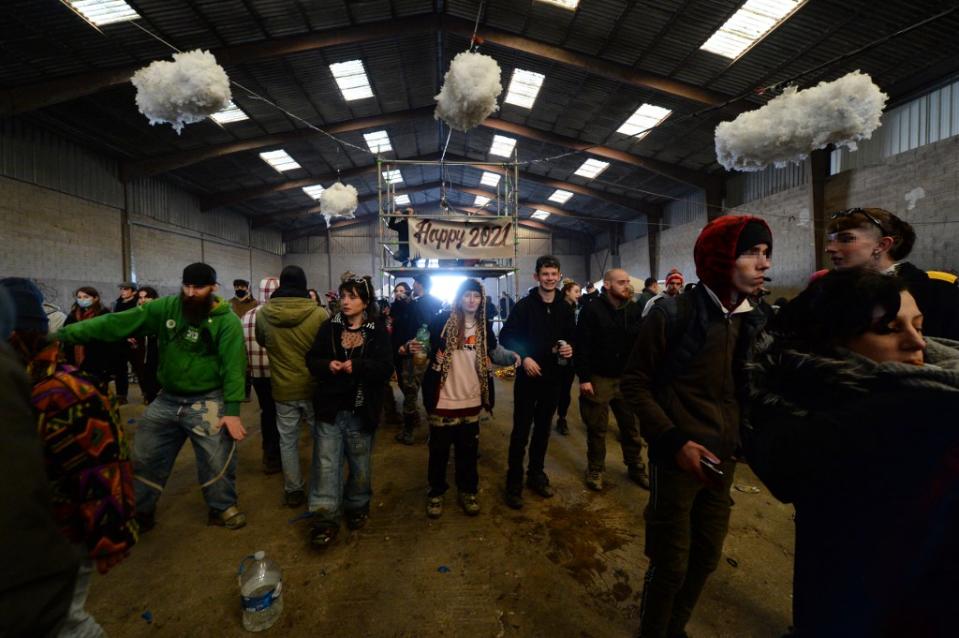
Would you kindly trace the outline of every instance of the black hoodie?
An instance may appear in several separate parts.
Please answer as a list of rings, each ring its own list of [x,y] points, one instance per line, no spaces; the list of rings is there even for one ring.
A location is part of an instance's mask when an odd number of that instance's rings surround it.
[[[576,330],[575,369],[581,383],[591,382],[592,375],[613,378],[619,378],[622,374],[639,332],[643,307],[630,299],[617,308],[610,299],[608,291],[581,310]]]
[[[532,288],[526,297],[517,302],[501,331],[499,338],[504,347],[517,353],[523,358],[530,357],[540,365],[544,373],[558,369],[556,354],[553,350],[559,340],[563,340],[572,345],[575,337],[575,315],[572,306],[565,302],[559,291],[555,293],[553,302],[548,304],[542,299],[537,288]]]

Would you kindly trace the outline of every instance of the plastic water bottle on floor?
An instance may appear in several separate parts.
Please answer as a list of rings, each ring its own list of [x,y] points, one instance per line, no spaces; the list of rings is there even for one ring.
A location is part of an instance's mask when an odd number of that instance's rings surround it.
[[[248,556],[241,561],[238,573],[238,581],[242,598],[243,616],[242,622],[245,629],[252,632],[264,631],[269,628],[277,621],[283,610],[282,587],[282,574],[278,565],[273,561],[266,559],[264,551],[257,551],[253,556]]]

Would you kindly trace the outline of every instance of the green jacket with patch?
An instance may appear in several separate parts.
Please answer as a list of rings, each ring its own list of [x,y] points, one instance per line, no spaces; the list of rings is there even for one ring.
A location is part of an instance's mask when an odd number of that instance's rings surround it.
[[[306,353],[312,346],[321,326],[330,316],[310,298],[288,297],[272,298],[257,311],[255,330],[256,341],[267,350],[270,363],[270,377],[274,401],[312,400],[315,388],[315,381],[306,366]]]
[[[117,341],[133,336],[156,335],[158,339],[159,358],[158,379],[164,390],[174,395],[189,396],[202,394],[219,389],[223,391],[226,416],[239,416],[241,403],[245,397],[246,351],[241,323],[228,303],[217,297],[209,316],[201,326],[189,325],[183,315],[180,295],[162,298],[141,306],[118,313],[111,313],[64,327],[56,334],[60,340],[69,343],[85,343],[92,340]]]

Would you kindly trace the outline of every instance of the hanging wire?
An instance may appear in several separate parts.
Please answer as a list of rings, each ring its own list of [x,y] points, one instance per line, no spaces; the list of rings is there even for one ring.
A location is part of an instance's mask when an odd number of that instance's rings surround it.
[[[722,109],[755,95],[778,94],[788,85],[837,64],[959,11],[959,5],[948,9],[833,58],[823,63],[770,85],[740,93],[719,104],[706,107],[678,117],[673,117],[632,134],[629,138],[637,138],[655,129],[662,130]],[[230,83],[245,92],[250,98],[269,105],[310,129],[323,135],[337,144],[338,155],[344,146],[378,158],[376,153],[333,135],[231,78]],[[518,167],[546,163],[587,152],[602,145],[597,144],[551,156],[518,162]],[[689,197],[679,197],[615,183],[592,180],[594,182],[675,201],[693,202]],[[441,200],[446,198],[446,182],[448,179],[452,190],[452,180],[443,161],[453,132],[450,128],[440,159],[441,173]],[[477,51],[483,39],[478,36],[479,25],[486,0],[479,5],[469,46],[470,51]],[[575,219],[629,223],[646,223],[650,225],[667,227],[673,224],[644,222],[579,215],[571,211],[570,218]],[[182,53],[179,48],[134,20],[131,24],[175,52]],[[959,223],[957,219],[925,222],[912,222],[912,225],[925,225]],[[702,204],[704,210],[712,208],[727,214],[733,210],[720,206]],[[791,218],[795,215],[778,215],[763,212],[764,217]]]

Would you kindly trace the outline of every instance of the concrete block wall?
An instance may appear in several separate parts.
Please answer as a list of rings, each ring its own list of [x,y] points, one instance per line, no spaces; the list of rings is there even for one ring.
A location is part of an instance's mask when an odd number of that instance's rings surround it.
[[[47,300],[66,308],[72,304],[74,291],[81,286],[94,286],[105,300],[110,302],[117,297],[117,285],[122,279],[122,261],[120,213],[116,208],[9,178],[0,176],[0,243],[4,247],[0,256],[0,276],[17,276],[35,279],[41,286]]]
[[[662,280],[673,268],[678,269],[683,275],[687,283],[697,281],[693,256],[693,249],[695,241],[706,222],[706,215],[702,213],[694,216],[689,222],[667,228],[661,231],[659,238],[659,271],[656,276]]]
[[[632,277],[643,280],[650,276],[650,267],[648,237],[644,236],[624,243],[620,245],[620,267],[626,270]]]

